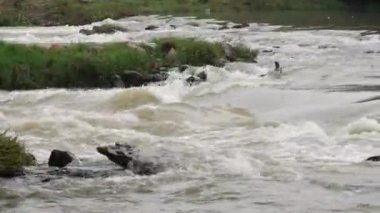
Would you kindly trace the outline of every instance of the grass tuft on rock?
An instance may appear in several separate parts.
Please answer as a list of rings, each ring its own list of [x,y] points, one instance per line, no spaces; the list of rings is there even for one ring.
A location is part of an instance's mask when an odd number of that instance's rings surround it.
[[[96,44],[79,44],[66,46],[55,44],[49,47],[31,46],[19,44],[0,43],[0,89],[10,90],[21,89],[66,88],[107,88],[112,86],[110,82],[114,75],[123,73],[125,71],[136,71],[143,74],[151,74],[159,71],[161,67],[174,67],[185,64],[197,66],[210,65],[218,66],[223,65],[225,56],[222,43],[213,43],[185,38],[166,38],[154,40],[154,45],[122,43]],[[251,61],[251,57],[256,55],[248,54],[248,49],[241,47],[234,47],[234,49],[243,61]]]
[[[34,160],[32,156],[30,154],[26,153],[24,145],[23,145],[18,141],[17,137],[7,136],[6,132],[4,132],[0,134],[0,170],[11,170],[20,168],[24,166],[30,166],[34,164]]]

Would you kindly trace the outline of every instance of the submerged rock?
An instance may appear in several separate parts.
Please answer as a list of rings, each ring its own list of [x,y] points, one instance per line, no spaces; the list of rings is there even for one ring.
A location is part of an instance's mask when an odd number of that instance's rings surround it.
[[[17,167],[19,168],[6,168],[0,169],[0,177],[7,178],[11,178],[19,176],[21,176],[25,175],[25,172],[23,168],[21,167]]]
[[[158,173],[161,167],[159,163],[151,161],[147,159],[143,159],[139,154],[139,150],[134,147],[127,144],[123,144],[115,143],[115,145],[97,147],[97,151],[101,154],[106,156],[110,160],[120,166],[131,171],[136,174],[141,175],[150,175]]]
[[[51,154],[48,161],[48,165],[52,167],[57,167],[62,168],[74,161],[75,157],[73,153],[66,151],[57,150],[53,150],[51,153]]]
[[[380,161],[380,155],[378,156],[373,156],[366,159],[366,161],[377,161],[375,162]]]
[[[81,29],[79,32],[85,35],[100,34],[112,34],[119,31],[120,32],[125,32],[128,30],[124,28],[116,25],[108,24],[103,24],[105,25],[95,26],[90,30],[86,29]]]
[[[154,30],[159,28],[159,27],[154,25],[150,25],[146,27],[145,30]]]
[[[194,85],[198,84],[202,82],[207,81],[207,74],[203,71],[195,75],[193,75],[191,76],[186,79],[187,84],[191,86]]]

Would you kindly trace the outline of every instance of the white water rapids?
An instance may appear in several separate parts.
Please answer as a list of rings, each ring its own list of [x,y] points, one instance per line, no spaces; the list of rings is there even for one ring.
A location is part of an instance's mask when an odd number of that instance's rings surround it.
[[[189,73],[179,74],[173,72],[163,85],[151,85],[140,88],[101,90],[79,90],[51,89],[31,91],[0,91],[0,130],[8,129],[22,140],[30,152],[35,155],[40,163],[46,162],[52,149],[70,150],[80,158],[102,166],[112,167],[108,160],[96,152],[96,146],[124,142],[135,145],[145,152],[170,162],[164,172],[151,176],[135,176],[128,173],[122,176],[90,179],[64,178],[44,183],[32,178],[21,178],[10,180],[0,179],[0,212],[8,212],[213,212],[300,212],[380,212],[380,165],[362,161],[372,155],[380,155],[380,100],[362,101],[380,96],[380,34],[365,34],[361,31],[313,30],[281,30],[281,26],[273,26],[252,23],[247,29],[216,30],[220,27],[214,20],[203,20],[150,16],[138,16],[117,21],[109,20],[103,21],[126,26],[130,31],[106,35],[81,35],[78,30],[92,26],[80,26],[0,28],[0,39],[8,42],[45,44],[86,42],[145,41],[160,37],[179,36],[241,44],[260,51],[257,64],[231,63],[222,68],[206,67],[190,68],[195,71],[207,71],[208,81],[192,87],[187,86],[183,81]],[[278,78],[271,75],[274,61],[279,61],[283,68],[284,75]],[[152,24],[160,27],[154,31],[144,31],[145,27]],[[200,26],[190,26],[187,22],[197,22]],[[259,76],[268,73],[266,77]]]

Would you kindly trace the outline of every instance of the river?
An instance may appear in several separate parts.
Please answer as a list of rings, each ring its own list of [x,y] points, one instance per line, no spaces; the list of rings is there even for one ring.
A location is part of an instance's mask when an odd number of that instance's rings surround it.
[[[371,29],[351,30],[295,28],[279,25],[251,23],[248,28],[220,30],[216,20],[151,16],[137,16],[116,21],[107,19],[101,23],[116,23],[127,27],[130,31],[106,35],[79,35],[79,29],[92,26],[26,27],[0,28],[0,39],[8,42],[49,44],[56,43],[135,41],[148,41],[154,38],[173,36],[192,37],[205,40],[229,42],[260,50],[258,63],[230,63],[222,68],[210,67],[192,67],[192,71],[206,71],[209,81],[190,87],[183,82],[189,73],[179,74],[173,71],[165,83],[139,88],[100,90],[78,90],[52,89],[25,91],[0,91],[0,129],[8,129],[19,137],[40,163],[46,163],[51,149],[71,150],[87,165],[109,168],[117,167],[95,151],[96,146],[124,142],[137,146],[145,153],[170,162],[164,172],[151,176],[136,176],[127,172],[123,175],[94,179],[64,178],[44,183],[33,177],[19,178],[10,180],[0,179],[0,211],[5,213],[16,212],[182,212],[287,212],[291,213],[322,212],[380,212],[380,164],[363,162],[368,156],[380,154],[380,35]],[[283,69],[283,76],[273,75],[274,61],[279,61]],[[144,27],[151,24],[159,26],[156,31],[145,31]]]

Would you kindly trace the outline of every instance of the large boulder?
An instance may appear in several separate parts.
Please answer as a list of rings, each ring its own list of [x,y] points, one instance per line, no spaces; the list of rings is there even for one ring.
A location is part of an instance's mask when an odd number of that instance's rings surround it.
[[[51,154],[48,161],[48,165],[51,167],[57,167],[62,168],[74,161],[75,157],[73,153],[66,151],[57,150],[53,150],[51,153]]]
[[[125,71],[119,75],[124,83],[125,87],[136,87],[141,86],[149,82],[149,81],[146,76],[136,71]]]
[[[380,161],[380,155],[378,156],[373,156],[366,159],[366,161]]]
[[[134,147],[127,144],[123,144],[115,143],[115,145],[97,147],[97,151],[101,154],[106,156],[110,160],[125,169],[131,170],[134,173],[140,175],[149,175],[156,174],[160,169],[160,164],[149,159],[143,157],[139,155],[139,150]]]

